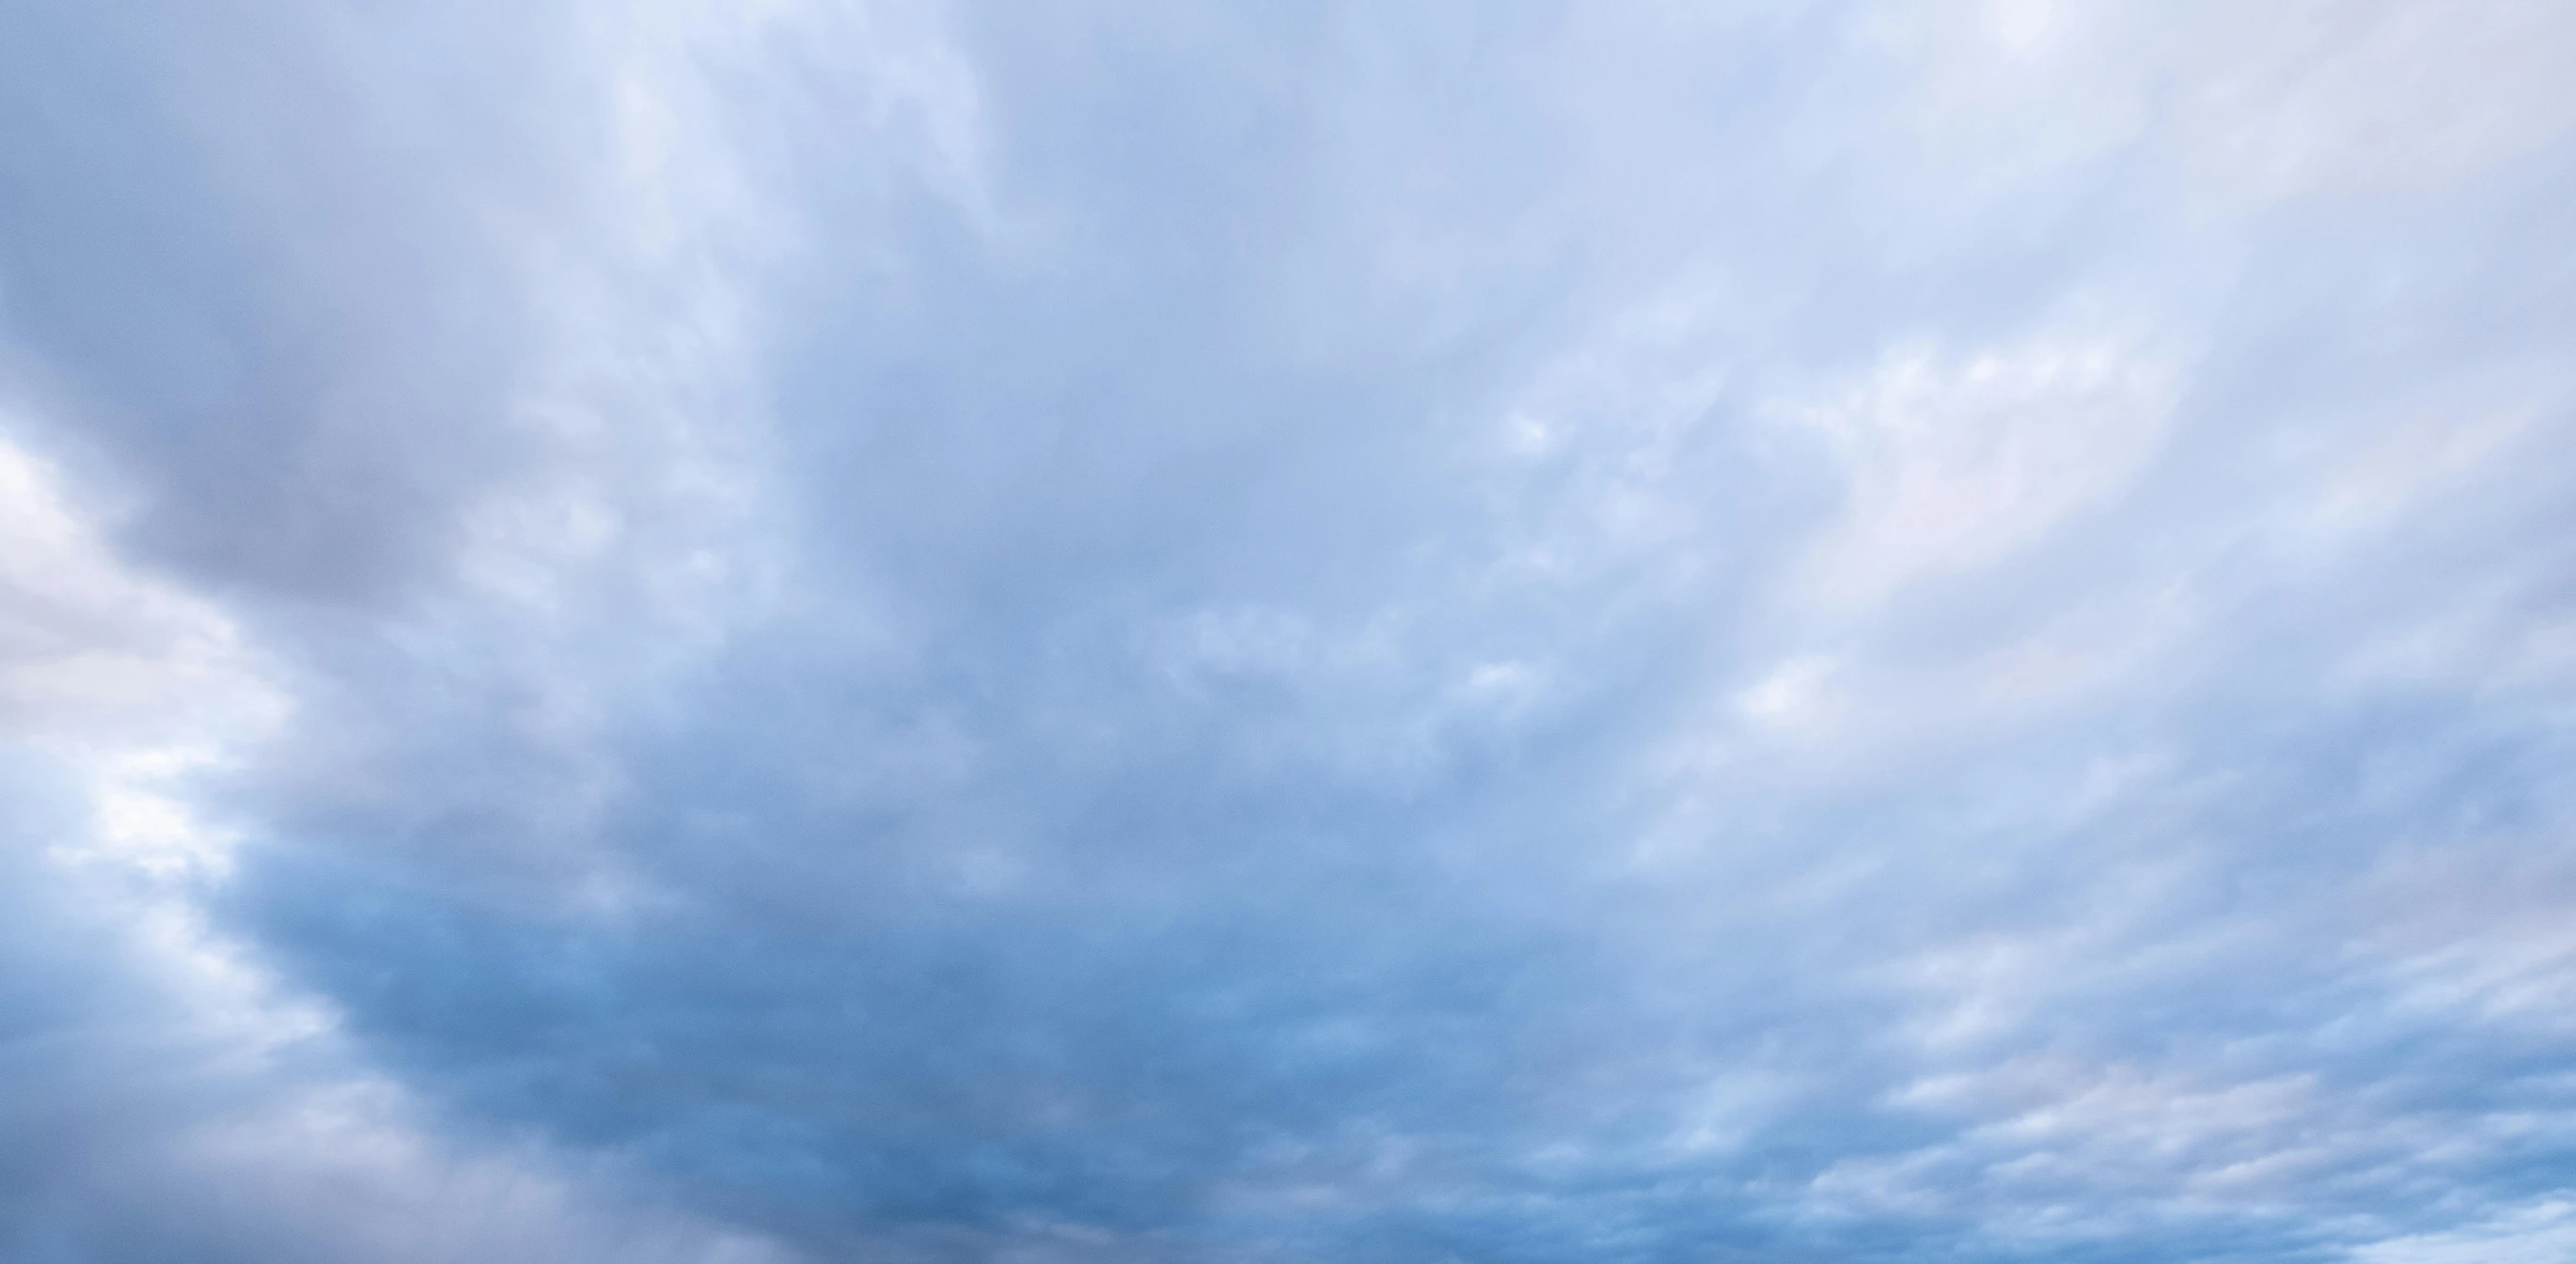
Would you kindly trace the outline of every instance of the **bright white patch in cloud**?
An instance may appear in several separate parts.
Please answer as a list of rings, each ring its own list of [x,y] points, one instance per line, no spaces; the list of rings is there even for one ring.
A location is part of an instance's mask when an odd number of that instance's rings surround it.
[[[1812,740],[1828,737],[1852,704],[1848,696],[1835,683],[1838,665],[1830,656],[1810,654],[1789,659],[1739,695],[1736,706],[1746,719],[1761,727],[1794,738]]]
[[[2453,1231],[2399,1237],[2358,1248],[2350,1258],[2357,1264],[2555,1264],[2576,1255],[2576,1202],[2551,1197],[2513,1210],[2482,1224]]]
[[[2172,358],[2119,340],[2054,338],[1966,355],[1945,355],[1917,347],[1892,351],[1860,384],[1793,413],[1825,438],[1847,474],[1843,516],[1817,544],[1800,580],[1802,594],[1832,610],[1865,608],[1918,581],[1991,566],[2048,537],[2068,518],[2117,498],[2153,457],[2171,413],[2182,376]]]
[[[129,743],[186,742],[204,728],[275,721],[276,695],[258,679],[235,628],[212,606],[119,565],[97,535],[97,524],[81,520],[65,500],[58,473],[23,448],[0,437],[0,606],[0,721],[16,734],[126,749],[135,773],[168,772],[188,758],[183,748],[132,749]]]

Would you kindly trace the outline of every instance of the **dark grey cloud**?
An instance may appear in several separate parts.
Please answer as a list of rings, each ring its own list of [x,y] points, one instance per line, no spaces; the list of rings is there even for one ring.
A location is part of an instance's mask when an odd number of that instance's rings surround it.
[[[9,1205],[18,1248],[48,1257],[1221,1260],[2436,1260],[2560,1241],[2571,1166],[2568,867],[2570,264],[2559,229],[2576,107],[2530,50],[2569,33],[2547,6],[2126,10],[2007,4],[1197,13],[1147,4],[1038,15],[982,7],[170,13],[153,22],[31,10],[0,154],[11,455],[79,511],[13,534],[14,621],[107,630],[25,640],[29,664],[117,652],[168,697],[275,696],[276,704],[147,725],[97,687],[0,695],[58,769],[59,818],[17,825],[0,901],[95,908],[6,939],[4,1015],[54,1104],[0,1163],[64,1148],[107,1155]],[[149,839],[223,838],[175,879]],[[171,1211],[79,1172],[143,1169]],[[349,1161],[365,1198],[319,1195]]]

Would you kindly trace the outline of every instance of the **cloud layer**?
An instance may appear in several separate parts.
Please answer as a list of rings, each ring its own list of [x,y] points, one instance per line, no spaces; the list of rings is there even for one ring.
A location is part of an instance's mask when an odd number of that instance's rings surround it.
[[[2576,1229],[2576,779],[2576,259],[2561,211],[2576,188],[2575,24],[2561,5],[1956,3],[1063,8],[776,4],[25,7],[0,54],[0,1067],[0,1254],[33,1260],[1312,1261],[2224,1259],[2399,1264],[2557,1258]]]

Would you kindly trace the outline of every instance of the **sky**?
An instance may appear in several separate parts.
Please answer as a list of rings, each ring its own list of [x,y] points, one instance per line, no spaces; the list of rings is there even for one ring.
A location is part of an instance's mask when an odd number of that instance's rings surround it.
[[[1555,1264],[2553,1264],[2576,1257],[2576,145],[2576,7],[2553,0],[999,3],[801,0],[21,0],[0,13],[0,1258],[27,1264]]]

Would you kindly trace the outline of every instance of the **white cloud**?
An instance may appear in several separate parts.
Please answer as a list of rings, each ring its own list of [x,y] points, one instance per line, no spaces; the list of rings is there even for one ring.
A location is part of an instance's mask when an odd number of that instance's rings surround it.
[[[2556,1196],[2507,1210],[2482,1223],[2456,1230],[2396,1237],[2358,1247],[2348,1257],[2357,1264],[2557,1264],[2576,1255],[2576,1203]]]
[[[18,737],[126,748],[157,740],[183,747],[204,728],[275,720],[279,697],[263,680],[234,626],[216,608],[152,577],[136,574],[118,563],[98,536],[98,523],[84,520],[65,498],[60,475],[50,464],[0,434],[0,725]]]
[[[1965,354],[1945,354],[1925,348],[1893,349],[1859,384],[1783,410],[1824,437],[1846,473],[1842,515],[1815,546],[1797,583],[1800,594],[1830,610],[1867,609],[1912,583],[1994,565],[2038,543],[2069,518],[2113,501],[2146,468],[2167,428],[2182,377],[2174,358],[2129,340],[2048,335],[2025,343]]]
[[[2431,192],[2474,178],[2576,128],[2576,102],[2563,90],[2561,50],[2576,38],[2576,25],[2565,6],[2542,0],[2489,0],[2453,5],[2301,1],[2282,5],[2201,5],[2177,48],[2181,158],[2211,193],[2255,204],[2311,193]]]

